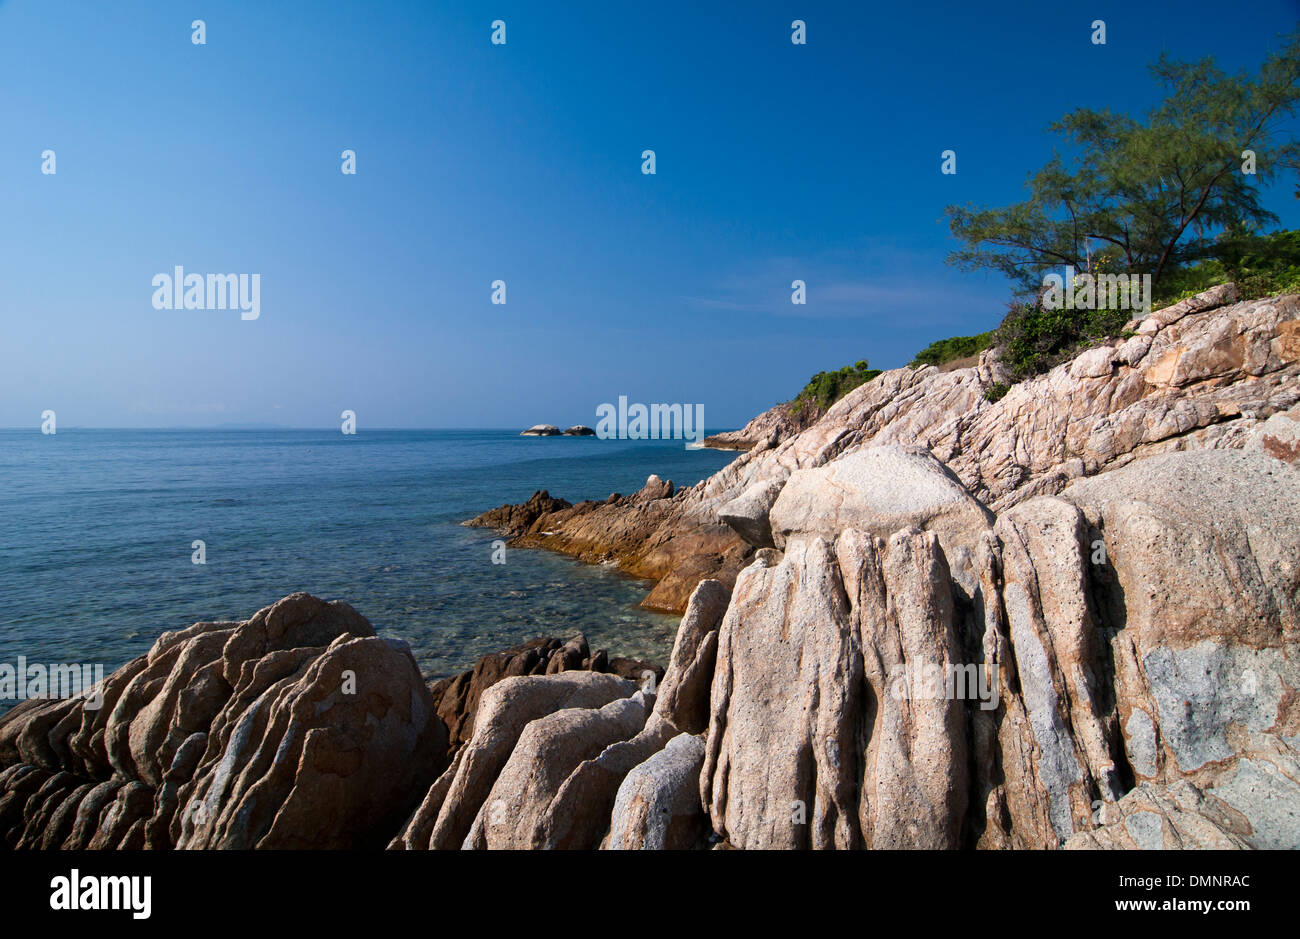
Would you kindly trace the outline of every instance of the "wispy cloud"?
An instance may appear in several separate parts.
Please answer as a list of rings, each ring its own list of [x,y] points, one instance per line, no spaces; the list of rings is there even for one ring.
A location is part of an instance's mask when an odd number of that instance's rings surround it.
[[[756,314],[781,317],[894,320],[902,310],[912,312],[940,311],[971,302],[971,290],[934,260],[895,256],[885,260],[866,256],[841,256],[811,260],[786,257],[773,258],[750,269],[729,273],[705,290],[698,290],[681,297],[682,302],[697,311]],[[805,283],[805,304],[791,302],[796,279]],[[918,269],[931,268],[931,273],[918,273]]]
[[[139,400],[132,405],[131,409],[134,413],[150,415],[201,414],[224,414],[229,410],[224,403],[205,403],[183,404],[172,402],[163,402]]]

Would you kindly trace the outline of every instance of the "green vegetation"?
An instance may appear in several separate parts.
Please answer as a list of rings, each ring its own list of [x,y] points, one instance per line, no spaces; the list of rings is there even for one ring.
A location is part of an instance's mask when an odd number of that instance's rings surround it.
[[[1045,309],[1038,298],[1013,302],[999,328],[976,335],[952,337],[934,342],[916,354],[910,366],[941,365],[1000,346],[1003,365],[1015,383],[1043,373],[1102,341],[1130,337],[1122,330],[1135,313],[1128,309]],[[1300,291],[1300,230],[1285,230],[1263,235],[1236,229],[1221,234],[1200,262],[1170,269],[1153,293],[1152,309],[1159,309],[1227,282],[1235,282],[1244,300]],[[862,360],[854,366],[815,375],[794,400],[791,412],[796,415],[811,403],[823,411],[850,391],[881,373]],[[986,400],[996,401],[1005,395],[1009,387],[999,382],[985,391]],[[1094,271],[1105,271],[1107,261],[1094,256]]]
[[[1127,337],[1123,327],[1135,315],[1136,300],[1103,291],[1073,309],[1050,309],[1043,276],[1050,273],[1062,285],[1070,267],[1076,275],[1150,275],[1152,309],[1163,307],[1227,281],[1235,282],[1244,299],[1300,291],[1300,231],[1259,234],[1278,217],[1261,205],[1261,191],[1300,166],[1300,143],[1295,139],[1293,120],[1300,112],[1300,32],[1299,28],[1280,41],[1254,75],[1219,71],[1212,58],[1183,63],[1163,55],[1149,68],[1166,96],[1140,119],[1108,110],[1075,109],[1048,128],[1062,139],[1064,149],[1027,180],[1028,199],[1004,208],[948,206],[950,230],[962,245],[947,261],[969,270],[991,270],[1007,276],[1018,289],[1007,315],[996,331],[935,341],[917,354],[911,366],[940,365],[998,346],[1006,372],[1017,382],[1043,372],[1103,340]],[[865,363],[815,376],[793,401],[792,414],[814,405],[824,410],[849,391],[879,374]],[[999,382],[984,392],[989,401],[1000,400],[1008,388]],[[1087,309],[1101,296],[1102,309]]]
[[[910,364],[912,368],[927,365],[939,366],[955,360],[975,355],[994,345],[997,331],[989,331],[977,335],[952,337],[934,342],[918,353]]]
[[[1300,165],[1300,147],[1289,123],[1300,111],[1300,29],[1283,38],[1255,75],[1223,73],[1211,58],[1185,63],[1163,56],[1150,67],[1166,96],[1140,119],[1106,110],[1076,109],[1049,127],[1066,146],[1027,180],[1028,199],[1004,208],[948,206],[950,230],[963,246],[947,259],[964,269],[998,271],[1017,285],[1017,298],[989,343],[1001,347],[1004,367],[1016,382],[1037,375],[1100,341],[1121,336],[1133,309],[1049,309],[1055,302],[1045,302],[1045,274],[1068,277],[1067,267],[1077,274],[1150,274],[1153,308],[1165,306],[1225,282],[1234,281],[1245,299],[1300,290],[1300,232],[1259,233],[1278,219],[1260,203],[1261,190]],[[974,353],[975,336],[937,342],[918,354],[912,365],[935,364]],[[996,385],[985,394],[992,401],[1006,392]]]
[[[1002,362],[1014,381],[1018,382],[1042,373],[1102,340],[1117,336],[1131,316],[1131,310],[1045,310],[1036,304],[1013,304],[998,331],[1000,343],[1003,347]]]
[[[852,366],[847,366],[835,372],[820,372],[813,376],[803,390],[792,400],[791,414],[799,414],[810,405],[824,411],[850,391],[880,375],[882,370],[870,368],[867,360],[861,360]]]
[[[1300,291],[1300,231],[1282,231],[1267,235],[1233,233],[1224,235],[1207,251],[1215,256],[1197,263],[1169,271],[1152,299],[1155,310],[1227,282],[1235,282],[1245,299]],[[1127,309],[1069,310],[1045,310],[1040,302],[1014,303],[997,332],[997,343],[1003,347],[1003,363],[1016,381],[1037,375],[1103,340],[1123,337],[1122,328],[1134,313]]]
[[[1079,108],[1049,127],[1066,143],[1067,158],[1057,154],[1028,180],[1029,199],[1005,208],[947,207],[951,231],[966,246],[950,255],[949,262],[967,268],[1003,272],[1029,296],[1039,290],[1045,273],[1071,265],[1077,272],[1092,272],[1099,255],[1114,263],[1110,270],[1150,274],[1156,286],[1171,272],[1213,256],[1217,232],[1253,230],[1278,219],[1260,204],[1260,191],[1286,170],[1300,166],[1300,144],[1283,130],[1300,109],[1300,30],[1296,30],[1262,63],[1258,77],[1220,72],[1212,58],[1183,63],[1162,55],[1150,70],[1166,90],[1166,98],[1147,113],[1145,123],[1123,114]]]
[[[1150,276],[1152,308],[1158,308],[1232,280],[1246,299],[1300,290],[1300,231],[1260,232],[1279,219],[1260,203],[1263,189],[1300,167],[1300,143],[1295,139],[1293,120],[1300,112],[1300,29],[1296,29],[1265,57],[1256,75],[1223,73],[1210,58],[1185,63],[1162,55],[1150,71],[1164,89],[1164,98],[1140,119],[1108,110],[1075,109],[1050,126],[1065,146],[1027,180],[1028,199],[1005,208],[948,206],[950,230],[962,245],[947,261],[968,270],[991,270],[1007,276],[1018,289],[1007,315],[995,332],[939,340],[920,351],[911,365],[941,365],[998,345],[1004,367],[1015,382],[1037,375],[1103,340],[1121,337],[1139,302],[1102,290],[1073,309],[1050,309],[1044,276],[1053,274],[1058,288],[1073,272],[1094,283],[1099,275]],[[812,404],[823,409],[876,374],[862,362],[853,367],[816,375],[794,400],[793,414]],[[1007,390],[996,384],[985,393],[992,401]]]
[[[1275,294],[1300,292],[1300,231],[1292,230],[1263,235],[1238,231],[1226,233],[1220,237],[1209,259],[1171,272],[1155,292],[1155,306],[1165,306],[1194,295],[1215,285],[1231,281],[1236,283],[1244,299],[1252,299]]]
[[[985,390],[984,396],[987,401],[994,403],[1004,397],[1009,390],[1009,386],[1001,382],[995,382],[990,387]]]

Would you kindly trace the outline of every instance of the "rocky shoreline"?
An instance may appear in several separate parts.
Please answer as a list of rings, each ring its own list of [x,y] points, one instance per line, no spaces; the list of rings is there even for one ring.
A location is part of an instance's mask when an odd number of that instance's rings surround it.
[[[777,405],[741,430],[707,439],[715,446],[745,451],[733,463],[693,487],[676,490],[653,475],[639,493],[572,505],[541,490],[527,503],[490,510],[466,523],[501,530],[519,547],[544,547],[594,562],[613,562],[629,574],[657,582],[643,606],[679,614],[696,583],[712,577],[731,587],[738,572],[753,560],[753,547],[742,535],[751,522],[761,523],[787,478],[798,469],[817,467],[868,445],[915,445],[929,449],[973,496],[997,514],[1035,496],[1059,493],[1070,483],[1160,453],[1199,448],[1280,448],[1294,461],[1300,442],[1295,430],[1300,393],[1300,303],[1295,295],[1238,303],[1234,286],[1228,283],[1131,323],[1130,339],[1095,348],[1037,378],[1016,385],[998,402],[988,402],[984,393],[1003,378],[996,356],[984,352],[973,367],[947,370],[933,367],[893,369],[849,393],[807,428],[790,416],[788,404]]]
[[[651,474],[643,488],[630,496],[614,493],[604,500],[582,502],[575,505],[539,489],[526,503],[498,507],[467,521],[465,525],[490,528],[508,536],[512,547],[544,548],[572,555],[590,563],[614,562],[627,574],[656,582],[641,606],[655,610],[682,614],[692,590],[704,579],[718,579],[730,588],[739,569],[752,557],[752,548],[717,518],[687,518],[695,489],[676,490],[672,482]]]
[[[779,404],[755,417],[739,430],[725,432],[705,437],[703,445],[710,449],[747,451],[761,445],[768,447],[808,428],[818,421],[825,412],[813,403],[806,403],[796,412],[794,401]]]
[[[150,651],[107,677],[99,711],[73,700],[23,702],[0,719],[0,842],[22,848],[1075,848],[1300,848],[1300,296],[1239,302],[1227,286],[1151,314],[1125,340],[1091,350],[989,403],[999,365],[986,353],[973,368],[893,370],[854,390],[806,429],[767,419],[745,453],[713,477],[683,490],[653,475],[639,493],[572,505],[545,492],[471,520],[508,533],[515,545],[553,548],[657,580],[647,605],[684,611],[671,656],[662,673],[571,640],[539,639],[483,660],[465,674],[428,685],[404,643],[381,638],[351,606],[295,593],[242,622],[203,623],[161,636]]]

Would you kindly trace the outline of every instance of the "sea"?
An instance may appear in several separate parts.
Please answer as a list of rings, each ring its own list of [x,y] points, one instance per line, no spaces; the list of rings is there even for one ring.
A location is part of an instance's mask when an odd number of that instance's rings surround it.
[[[60,428],[54,436],[31,430],[0,430],[0,663],[103,664],[104,675],[148,650],[160,633],[200,621],[240,620],[296,590],[346,601],[367,617],[380,635],[405,640],[428,680],[467,670],[478,657],[540,635],[566,638],[581,630],[595,649],[664,664],[679,620],[637,607],[652,585],[625,575],[612,566],[587,564],[552,552],[507,548],[503,564],[493,563],[497,533],[460,524],[485,509],[526,500],[539,488],[572,502],[633,493],[654,473],[680,486],[694,484],[734,460],[736,453],[688,447],[680,440],[620,440],[579,437],[532,438],[501,430],[361,430],[349,436],[337,430],[112,430]],[[16,702],[0,700],[0,712]]]

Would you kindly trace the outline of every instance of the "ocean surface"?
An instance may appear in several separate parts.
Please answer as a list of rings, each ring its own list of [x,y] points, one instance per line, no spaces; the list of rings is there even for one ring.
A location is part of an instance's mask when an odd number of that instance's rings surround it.
[[[521,437],[510,431],[336,431],[60,430],[50,437],[33,430],[0,430],[0,663],[103,663],[105,674],[148,649],[161,632],[205,620],[239,620],[295,590],[347,601],[368,618],[381,635],[406,640],[428,679],[469,668],[478,657],[538,635],[566,637],[583,630],[595,649],[665,663],[679,619],[638,609],[650,585],[614,571],[544,551],[507,549],[505,565],[492,564],[494,532],[463,527],[460,522],[498,504],[524,501],[538,488],[574,502],[638,490],[650,473],[691,486],[733,460],[736,453],[686,448],[683,442]],[[195,539],[206,543],[206,565],[191,563]]]

